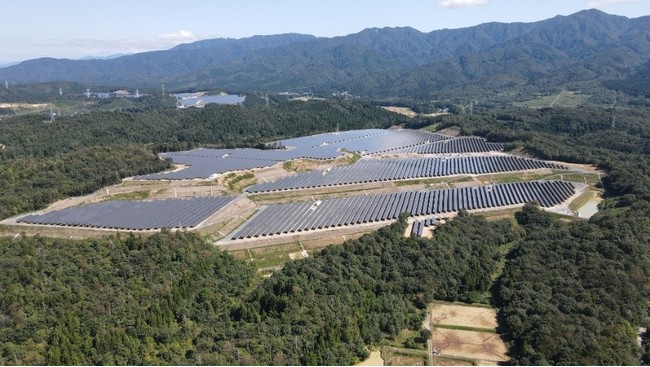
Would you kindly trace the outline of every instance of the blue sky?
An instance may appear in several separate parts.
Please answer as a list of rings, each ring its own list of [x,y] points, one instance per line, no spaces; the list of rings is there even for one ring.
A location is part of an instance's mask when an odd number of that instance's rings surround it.
[[[230,0],[226,1],[206,0],[107,0],[15,0],[4,2],[0,27],[0,64],[40,57],[77,58],[88,56],[99,56],[167,49],[177,44],[210,38],[236,38],[293,32],[326,37],[341,36],[357,32],[370,27],[384,27],[409,26],[424,32],[446,28],[461,28],[488,22],[531,22],[546,19],[558,15],[568,15],[584,9],[596,8],[611,14],[623,15],[631,18],[650,15],[650,0],[406,0],[398,1],[376,0]]]

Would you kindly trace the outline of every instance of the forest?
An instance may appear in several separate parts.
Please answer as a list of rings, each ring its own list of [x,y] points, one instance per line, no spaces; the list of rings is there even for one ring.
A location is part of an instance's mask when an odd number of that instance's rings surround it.
[[[217,249],[194,234],[165,232],[148,237],[127,234],[83,241],[32,237],[0,238],[0,364],[211,364],[310,364],[345,365],[357,362],[368,354],[368,347],[393,337],[403,328],[419,329],[427,303],[436,300],[491,303],[499,309],[500,333],[508,344],[512,364],[609,365],[650,363],[648,337],[639,348],[635,341],[638,327],[649,326],[647,305],[650,298],[650,147],[650,113],[644,109],[580,107],[533,109],[494,109],[475,115],[455,115],[407,120],[406,126],[415,128],[433,124],[437,128],[458,127],[464,135],[474,134],[505,143],[509,149],[541,158],[597,165],[609,173],[601,180],[606,195],[598,213],[589,220],[560,218],[528,204],[510,220],[491,221],[465,213],[437,228],[433,239],[405,238],[405,216],[399,222],[339,246],[329,246],[311,258],[290,262],[268,279],[257,275],[252,266]],[[23,140],[1,152],[2,184],[15,190],[0,206],[19,212],[57,198],[47,196],[34,204],[21,204],[30,197],[75,180],[90,185],[104,185],[136,169],[155,171],[165,165],[152,152],[201,145],[255,144],[261,141],[336,128],[382,127],[405,122],[404,118],[355,102],[331,101],[263,107],[222,107],[171,114],[115,112],[74,117],[55,128],[28,117],[16,117],[0,129],[1,141]],[[251,130],[227,125],[230,118],[251,122]],[[20,182],[36,182],[35,187],[21,187]],[[78,195],[77,191],[52,196]],[[34,126],[46,126],[40,134]]]

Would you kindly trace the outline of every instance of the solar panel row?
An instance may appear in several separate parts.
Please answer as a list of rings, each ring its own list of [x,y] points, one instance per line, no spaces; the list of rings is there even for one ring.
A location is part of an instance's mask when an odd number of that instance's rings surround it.
[[[423,145],[398,150],[397,153],[439,154],[462,153],[479,153],[495,151],[501,151],[504,149],[504,145],[500,143],[495,143],[487,142],[485,139],[477,137],[459,137],[454,139]]]
[[[354,184],[447,176],[461,174],[482,174],[547,168],[556,169],[567,169],[563,165],[537,160],[508,156],[488,156],[484,157],[472,156],[473,157],[388,159],[384,160],[364,159],[358,161],[352,165],[332,168],[326,171],[314,171],[284,178],[271,182],[254,185],[246,189],[246,192],[255,193],[302,189]]]
[[[523,204],[527,202],[537,202],[545,208],[560,204],[574,194],[575,188],[570,182],[558,181],[533,181],[485,186],[425,191],[410,191],[397,193],[332,199],[314,202],[271,205],[260,211],[231,236],[232,239],[240,239],[283,234],[395,219],[403,212],[408,212],[414,216],[428,215],[453,212],[463,209],[469,210],[491,208]]]
[[[331,145],[342,148],[365,155],[370,154],[386,153],[399,150],[400,149],[411,148],[434,142],[448,140],[453,138],[439,134],[418,130],[385,130],[385,134],[378,134],[357,139],[342,142]]]
[[[410,235],[413,237],[422,237],[424,233],[425,228],[433,225],[437,222],[435,218],[427,218],[429,219],[421,220],[417,220],[413,222],[411,231]]]
[[[268,167],[279,162],[275,160],[230,158],[214,157],[178,156],[175,156],[171,159],[176,163],[190,166],[181,170],[175,171],[157,173],[139,176],[135,176],[134,179],[143,180],[176,180],[199,179],[208,178],[213,175],[227,172],[245,170],[256,168]]]
[[[112,201],[67,208],[39,215],[29,215],[22,218],[17,222],[33,224],[55,225],[133,230],[143,230],[167,228],[192,228],[233,201],[234,197],[218,196],[220,197],[202,197],[186,199],[173,199],[146,201]]]

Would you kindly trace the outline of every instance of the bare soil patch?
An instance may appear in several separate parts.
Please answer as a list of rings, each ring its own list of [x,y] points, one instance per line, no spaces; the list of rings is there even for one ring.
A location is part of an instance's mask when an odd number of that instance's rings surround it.
[[[365,360],[364,361],[357,364],[354,366],[384,366],[384,361],[382,357],[381,356],[381,351],[379,350],[375,350],[371,351],[370,356]]]
[[[494,309],[479,307],[467,306],[455,304],[434,304],[432,311],[432,321],[436,324],[454,325],[481,328],[497,328],[496,313]]]
[[[500,338],[498,334],[471,331],[436,328],[433,332],[433,342],[435,351],[441,354],[448,355],[459,356],[489,361],[508,361],[507,348]]]
[[[436,366],[472,366],[473,364],[468,361],[459,359],[448,358],[444,357],[435,356],[433,359],[433,365]]]
[[[455,137],[459,135],[460,135],[461,129],[458,127],[453,126],[448,128],[447,128],[437,131],[438,134],[447,135],[445,136]]]
[[[8,108],[13,109],[17,108],[30,109],[40,109],[45,108],[49,106],[49,104],[45,103],[36,104],[24,103],[0,103],[0,108]]]
[[[479,365],[493,365],[499,362],[508,361],[507,348],[497,333],[488,330],[497,330],[496,310],[486,307],[455,304],[435,303],[431,310],[431,320],[434,327],[432,333],[432,343],[434,352],[440,354],[434,358],[455,358],[467,363],[467,359],[479,361]],[[467,328],[484,329],[487,331],[461,330],[459,328]]]
[[[406,107],[386,106],[382,106],[382,108],[391,112],[392,112],[404,115],[410,117],[414,117],[418,114],[411,109]]]
[[[272,181],[288,176],[295,174],[296,173],[288,172],[282,168],[282,164],[279,163],[269,167],[257,168],[252,170],[255,175],[258,179],[259,182],[265,182]]]
[[[425,360],[423,357],[419,357],[402,355],[395,355],[391,357],[391,361],[390,366],[425,366]]]

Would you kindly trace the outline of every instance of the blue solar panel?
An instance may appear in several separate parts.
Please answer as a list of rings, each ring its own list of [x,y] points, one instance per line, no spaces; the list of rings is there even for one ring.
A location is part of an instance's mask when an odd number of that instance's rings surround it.
[[[463,174],[481,174],[546,168],[553,169],[566,169],[566,166],[554,163],[518,157],[504,156],[490,156],[484,157],[470,156],[472,157],[434,158],[376,159],[362,159],[349,166],[334,167],[324,171],[319,170],[287,177],[271,182],[257,184],[245,189],[250,193],[267,192],[347,185],[358,183],[379,182],[436,177]]]
[[[408,212],[412,215],[430,215],[491,207],[500,207],[514,205],[520,205],[534,200],[544,207],[555,206],[565,201],[576,191],[572,183],[561,181],[533,181],[454,189],[410,191],[388,194],[361,196],[323,200],[318,206],[313,202],[271,205],[262,210],[231,235],[232,239],[252,238],[283,233],[292,233],[318,229],[395,219],[403,212]],[[385,210],[372,210],[378,206]]]
[[[233,201],[234,197],[218,196],[220,197],[203,197],[184,199],[174,199],[143,201],[110,201],[62,209],[39,215],[28,215],[17,221],[22,223],[118,229],[137,230],[168,228],[190,228],[194,227]]]

